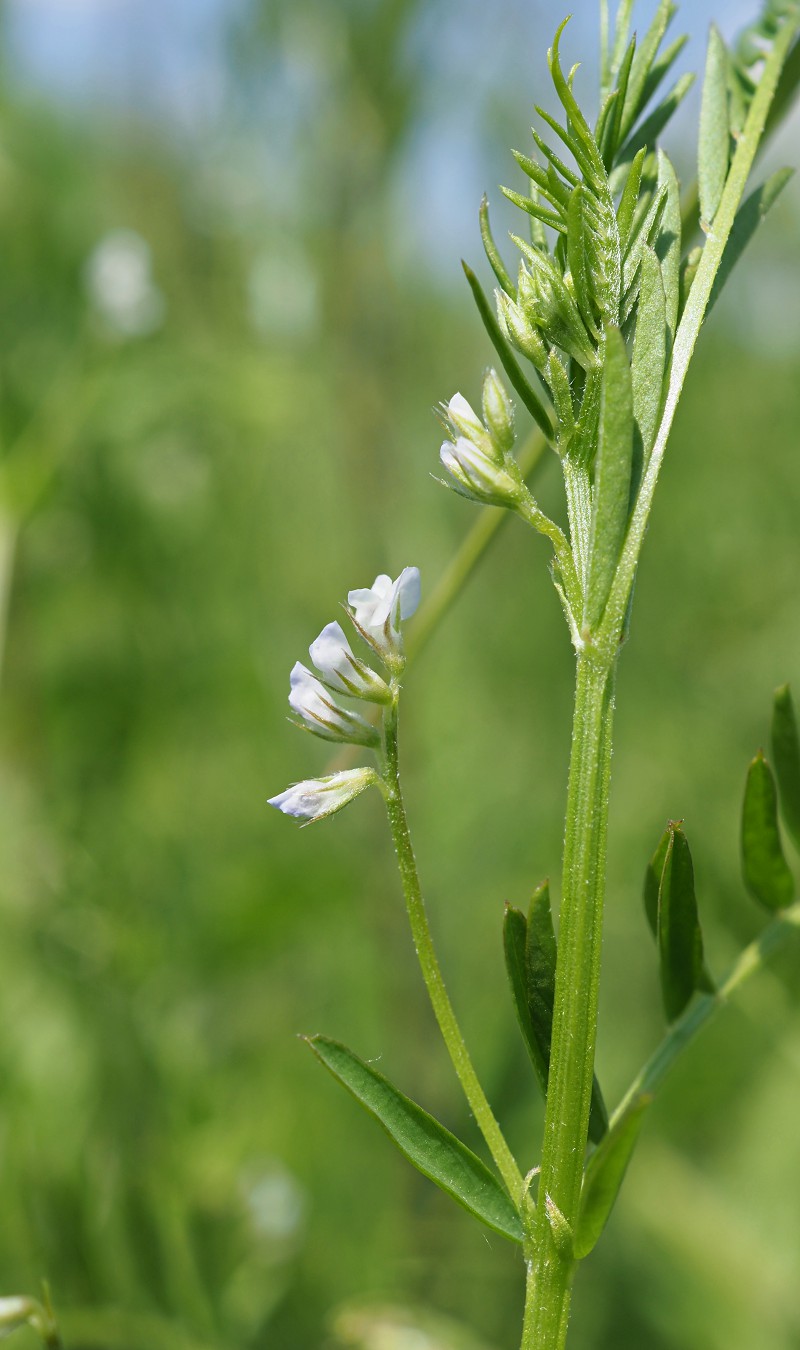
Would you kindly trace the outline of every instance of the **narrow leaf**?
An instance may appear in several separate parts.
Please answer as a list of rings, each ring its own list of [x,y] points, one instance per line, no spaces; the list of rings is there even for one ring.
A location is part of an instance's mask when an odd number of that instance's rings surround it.
[[[620,131],[622,136],[627,136],[639,115],[644,110],[646,85],[663,38],[677,8],[672,0],[661,0],[658,8],[649,28],[637,50],[628,81]]]
[[[529,412],[550,441],[553,437],[553,429],[551,420],[543,405],[527,381],[500,329],[494,314],[490,307],[478,280],[471,268],[462,259],[462,267],[473,294],[480,316],[511,383]]]
[[[546,1096],[548,1076],[550,1035],[550,1025],[552,1018],[552,1005],[546,1036],[539,1039],[531,1015],[526,951],[528,938],[528,921],[522,911],[507,904],[504,917],[503,934],[505,962],[515,1008],[520,1027],[543,1097]]]
[[[579,1213],[573,1244],[573,1252],[576,1259],[581,1260],[591,1252],[605,1227],[614,1205],[641,1128],[645,1112],[653,1098],[644,1094],[635,1098],[589,1158],[583,1180]]]
[[[651,150],[655,148],[661,132],[670,120],[692,86],[695,77],[691,72],[681,76],[665,99],[654,110],[632,133],[621,149],[618,158],[618,167],[630,164],[640,149],[645,146]]]
[[[771,735],[773,756],[779,789],[781,810],[784,822],[797,848],[800,849],[800,742],[794,706],[789,686],[785,685],[776,691],[774,702]]]
[[[669,846],[671,837],[669,828],[667,828],[661,838],[655,852],[646,869],[644,882],[643,897],[646,916],[654,939],[658,941],[658,913],[659,897],[667,851]]]
[[[679,185],[675,171],[669,159],[663,151],[658,151],[658,186],[666,189],[666,200],[655,247],[655,251],[661,265],[666,304],[666,314],[670,348],[675,337],[680,293],[681,238],[682,224]]]
[[[516,299],[516,288],[507,271],[497,248],[490,228],[488,199],[484,193],[481,203],[479,213],[481,236],[488,261],[503,291],[513,299]]]
[[[575,431],[575,418],[569,379],[563,363],[556,351],[552,348],[548,357],[545,374],[552,398],[557,420],[558,448],[560,454],[566,453]]]
[[[581,316],[589,332],[598,340],[600,336],[596,323],[592,302],[596,291],[596,280],[590,227],[586,219],[586,187],[580,186],[573,190],[570,196],[567,217],[567,259],[574,286],[575,295]]]
[[[777,793],[772,770],[760,751],[751,764],[747,776],[742,815],[741,836],[743,874],[746,887],[753,898],[770,910],[778,910],[790,905],[794,896],[794,881],[783,854],[780,838],[777,814]]]
[[[734,267],[762,222],[782,191],[793,175],[793,169],[782,168],[771,175],[769,179],[749,196],[737,212],[712,289],[706,313],[707,317],[720,295]]]
[[[605,126],[603,141],[601,145],[603,159],[607,170],[611,168],[622,138],[621,133],[625,101],[632,66],[636,51],[636,35],[634,34],[628,46],[619,71],[616,90],[616,99]]]
[[[643,147],[635,157],[628,174],[617,211],[617,217],[621,251],[624,255],[628,245],[639,195],[644,160],[647,152]]]
[[[701,218],[708,227],[712,223],[721,199],[728,171],[730,154],[730,129],[728,105],[728,54],[726,46],[716,26],[712,24],[710,29],[700,113],[698,151],[698,182]]]
[[[667,1020],[672,1022],[679,1016],[696,990],[710,992],[715,988],[705,968],[702,937],[695,894],[693,866],[688,842],[679,824],[671,823],[658,900],[658,938],[662,997]]]
[[[645,466],[652,450],[660,419],[663,397],[667,342],[666,303],[661,267],[653,250],[645,247],[642,254],[639,295],[631,368],[634,417],[639,429]]]
[[[554,38],[552,47],[548,53],[548,64],[555,89],[567,115],[575,138],[579,143],[590,166],[589,181],[594,185],[600,185],[606,181],[606,174],[600,153],[589,126],[581,110],[563,73],[560,63],[559,47],[562,33],[569,19],[565,19],[559,27]]]
[[[525,212],[561,233],[566,233],[566,223],[560,214],[542,207],[534,199],[525,196],[511,189],[501,186],[501,191],[506,198]]]
[[[585,617],[591,631],[597,624],[603,613],[622,549],[628,520],[633,452],[633,421],[631,371],[624,341],[620,330],[610,325],[607,330],[602,379],[599,434],[595,474],[588,586]]]
[[[569,197],[569,189],[559,180],[558,176],[551,173],[544,169],[533,159],[516,150],[512,150],[512,154],[519,166],[527,176],[554,205],[566,208]]]
[[[402,1094],[387,1080],[340,1043],[321,1036],[307,1037],[310,1048],[331,1073],[382,1126],[406,1158],[420,1171],[490,1228],[515,1242],[521,1242],[523,1234],[520,1218],[507,1194],[483,1162],[451,1133],[418,1105]]]
[[[543,139],[536,130],[532,128],[532,133],[535,144],[548,160],[550,164],[564,179],[566,183],[573,187],[577,186],[581,181],[555,153],[552,149]]]
[[[628,45],[630,26],[634,0],[620,0],[616,14],[614,42],[612,57],[612,78],[616,77],[624,56],[625,51]]]
[[[688,41],[688,35],[682,35],[664,51],[662,55],[649,71],[640,99],[640,110],[643,112],[672,68]]]

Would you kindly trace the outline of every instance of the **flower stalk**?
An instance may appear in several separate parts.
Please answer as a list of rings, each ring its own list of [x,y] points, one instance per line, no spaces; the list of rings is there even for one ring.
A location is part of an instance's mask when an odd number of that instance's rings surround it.
[[[413,940],[427,992],[448,1053],[473,1115],[509,1194],[514,1202],[527,1208],[525,1181],[507,1143],[477,1076],[447,991],[433,941],[422,891],[400,783],[398,743],[398,703],[399,687],[395,681],[393,688],[394,698],[384,715],[383,790]]]

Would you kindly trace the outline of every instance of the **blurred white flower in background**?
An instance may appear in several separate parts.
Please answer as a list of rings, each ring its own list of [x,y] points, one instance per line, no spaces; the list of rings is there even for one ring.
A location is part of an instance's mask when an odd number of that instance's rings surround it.
[[[85,281],[91,303],[107,326],[120,337],[140,337],[155,331],[163,321],[166,307],[163,295],[152,279],[150,247],[141,235],[130,229],[116,229],[105,235],[89,256],[85,270]]]

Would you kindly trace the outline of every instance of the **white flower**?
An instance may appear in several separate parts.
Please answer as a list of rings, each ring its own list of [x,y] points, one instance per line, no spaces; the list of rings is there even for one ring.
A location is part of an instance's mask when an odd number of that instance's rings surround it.
[[[309,648],[311,659],[328,687],[339,692],[375,702],[387,702],[392,696],[384,680],[354,654],[339,623],[333,621],[325,627]]]
[[[354,623],[382,651],[396,652],[400,650],[400,622],[412,616],[420,602],[420,575],[418,567],[405,567],[394,582],[387,574],[378,575],[371,588],[349,591],[347,603],[352,607]]]
[[[307,729],[325,739],[375,746],[379,745],[380,739],[377,729],[358,715],[341,706],[333,694],[304,666],[298,662],[291,671],[289,703]]]
[[[447,441],[442,444],[440,450],[440,461],[453,479],[452,487],[463,495],[478,501],[498,505],[514,505],[520,494],[520,486],[507,470],[487,455],[471,441],[460,435],[454,443]]]
[[[321,778],[301,781],[269,800],[269,804],[286,814],[298,819],[305,824],[322,819],[341,809],[379,778],[374,770],[366,767],[341,772]]]

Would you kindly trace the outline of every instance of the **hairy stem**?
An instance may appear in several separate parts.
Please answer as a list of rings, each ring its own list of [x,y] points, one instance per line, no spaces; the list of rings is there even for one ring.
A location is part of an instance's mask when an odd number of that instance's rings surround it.
[[[479,1081],[448,995],[434,946],[422,892],[401,789],[399,773],[397,691],[394,700],[386,712],[384,720],[384,794],[414,943],[429,998],[454,1069],[492,1157],[514,1204],[526,1207],[524,1180]]]
[[[599,660],[596,651],[578,655],[573,735],[567,803],[554,1015],[542,1161],[522,1350],[560,1350],[565,1342],[574,1263],[567,1238],[577,1219],[589,1119],[596,1032],[613,707],[614,665]]]

